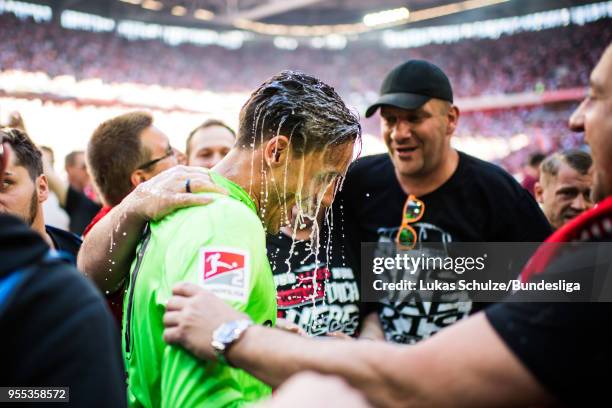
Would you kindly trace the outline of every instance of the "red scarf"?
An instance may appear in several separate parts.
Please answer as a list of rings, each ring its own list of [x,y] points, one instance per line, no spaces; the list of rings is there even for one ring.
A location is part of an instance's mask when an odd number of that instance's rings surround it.
[[[552,234],[544,243],[559,243],[581,241],[588,241],[612,239],[612,197],[608,197],[599,203],[592,209],[581,214],[563,226]],[[534,275],[544,271],[554,256],[561,245],[549,245],[541,245],[525,266],[521,274],[522,281],[526,282]]]

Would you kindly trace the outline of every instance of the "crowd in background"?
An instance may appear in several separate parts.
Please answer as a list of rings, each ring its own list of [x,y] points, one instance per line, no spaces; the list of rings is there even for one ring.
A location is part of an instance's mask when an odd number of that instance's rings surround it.
[[[202,47],[193,45],[170,46],[158,40],[128,40],[110,33],[96,33],[63,29],[55,23],[34,23],[28,20],[21,20],[11,14],[0,15],[0,70],[42,71],[50,76],[71,75],[78,79],[99,78],[108,83],[130,82],[223,92],[244,92],[256,87],[260,80],[284,69],[295,69],[307,72],[333,85],[351,106],[366,106],[375,96],[379,85],[378,80],[389,68],[406,59],[415,58],[432,61],[448,73],[457,97],[562,89],[582,86],[588,82],[588,73],[612,36],[612,25],[606,20],[579,27],[574,26],[513,35],[494,40],[465,40],[455,44],[426,46],[408,49],[390,49],[365,42],[352,42],[343,50],[329,50],[300,47],[292,51],[275,48],[270,42],[252,42],[235,51],[215,46]],[[507,157],[491,159],[516,175],[529,155],[535,151],[551,152],[555,150],[579,147],[582,141],[566,127],[567,114],[576,108],[575,102],[462,114],[456,137],[468,139],[482,137],[503,140],[524,133],[529,139],[528,146],[508,150]],[[378,134],[377,121],[362,121],[365,133]]]
[[[96,33],[64,29],[54,23],[34,23],[6,14],[0,16],[0,68],[47,72],[50,76],[71,75],[80,78],[100,78],[107,82],[133,82],[222,92],[248,91],[259,85],[259,81],[284,69],[293,69],[307,72],[331,84],[346,99],[378,91],[378,79],[392,67],[407,59],[422,59],[431,61],[447,72],[458,97],[556,89],[583,86],[596,60],[612,37],[612,26],[609,19],[579,27],[574,26],[547,30],[542,32],[527,32],[492,40],[468,40],[446,45],[432,45],[407,49],[390,49],[368,41],[350,42],[344,50],[329,50],[300,47],[292,51],[275,48],[270,41],[245,43],[238,51],[214,46],[203,47],[192,45],[171,46],[156,40],[128,40],[111,33]]]
[[[515,135],[527,135],[528,144],[495,161],[499,165],[513,174],[519,174],[529,155],[535,152],[549,152],[583,147],[584,142],[580,135],[570,131],[567,125],[567,119],[578,103],[563,103],[551,105],[516,108],[512,109],[464,113],[460,120],[456,136],[460,140],[473,137],[482,136],[481,141],[490,138],[500,138],[511,143],[511,137]]]

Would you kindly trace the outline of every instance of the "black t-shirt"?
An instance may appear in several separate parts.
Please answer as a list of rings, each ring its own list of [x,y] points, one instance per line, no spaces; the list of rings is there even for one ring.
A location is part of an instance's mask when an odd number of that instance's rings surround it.
[[[512,295],[514,302],[500,303],[492,306],[485,311],[487,318],[497,333],[516,356],[541,384],[566,405],[581,407],[603,406],[609,398],[609,369],[612,365],[612,353],[609,348],[612,343],[612,302],[595,303],[543,302],[537,303],[519,301],[528,295],[533,301],[535,296],[539,296],[546,300],[547,292],[531,292],[527,294],[519,291]],[[547,267],[542,274],[533,276],[530,281],[558,282],[562,280],[569,282],[582,281],[584,277],[605,274],[610,270],[609,263],[605,270],[596,271],[595,262],[596,257],[591,248],[571,252],[564,256],[557,256]]]
[[[119,345],[120,340],[116,327],[101,295],[89,280],[81,275],[72,265],[56,259],[47,259],[49,248],[40,236],[15,218],[0,214],[0,275],[0,360],[2,364],[0,379],[1,386],[70,386],[70,402],[73,406],[120,407],[126,406],[126,394],[125,377]]]
[[[76,260],[78,252],[82,243],[82,240],[78,236],[73,233],[47,225],[45,227],[47,233],[51,238],[53,242],[55,249],[69,255],[73,264],[76,265]]]
[[[85,229],[101,208],[101,206],[87,197],[87,196],[71,187],[68,187],[65,209],[70,218],[69,230],[81,237]]]
[[[425,204],[425,211],[419,222],[410,225],[416,230],[419,242],[541,242],[552,233],[549,224],[532,196],[501,168],[460,152],[458,166],[451,178],[436,190],[420,198]],[[351,263],[359,271],[360,242],[393,242],[401,224],[403,207],[407,198],[398,181],[388,153],[360,158],[350,168],[343,186],[334,203],[334,218],[336,223],[340,220],[347,242]],[[422,302],[417,299],[411,302],[379,305],[379,314],[387,340],[402,343],[414,343],[459,320],[478,309],[472,302],[456,302],[450,297],[444,302]]]
[[[291,254],[292,238],[281,233],[267,236],[267,250],[273,273],[277,291],[278,316],[298,325],[309,334],[315,336],[339,331],[351,336],[355,335],[360,321],[358,284],[353,269],[349,267],[342,252],[342,247],[331,245],[328,252],[323,247],[316,256],[311,249],[310,241],[295,241]],[[313,286],[313,276],[316,276],[316,290]],[[327,242],[322,238],[321,243]]]

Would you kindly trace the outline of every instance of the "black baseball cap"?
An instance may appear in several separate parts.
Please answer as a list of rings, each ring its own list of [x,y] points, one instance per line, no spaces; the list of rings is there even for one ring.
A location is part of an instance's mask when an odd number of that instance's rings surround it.
[[[380,95],[377,101],[366,110],[365,116],[368,117],[372,116],[380,106],[387,105],[405,109],[417,109],[433,97],[453,103],[453,94],[451,85],[447,76],[440,68],[433,64],[423,60],[410,60],[394,68],[384,79],[380,91]]]

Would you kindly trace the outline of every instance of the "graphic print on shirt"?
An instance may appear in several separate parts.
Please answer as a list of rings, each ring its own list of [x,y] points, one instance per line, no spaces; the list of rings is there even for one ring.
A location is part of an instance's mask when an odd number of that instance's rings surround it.
[[[198,265],[198,278],[200,285],[224,299],[245,302],[247,301],[250,275],[250,270],[249,255],[246,251],[236,248],[205,247],[200,249]]]
[[[310,335],[316,336],[338,331],[354,336],[358,328],[360,317],[359,303],[360,298],[357,278],[352,268],[347,265],[339,245],[328,251],[322,248],[317,256],[313,253],[310,241],[295,241],[292,246],[292,238],[281,233],[267,238],[268,256],[271,263],[277,293],[278,317],[297,325]]]
[[[387,341],[408,344],[413,344],[434,334],[438,331],[468,316],[472,308],[472,301],[464,301],[466,293],[461,291],[454,291],[443,293],[439,293],[434,301],[423,301],[418,291],[404,293],[404,297],[384,302],[380,305],[379,316]],[[413,227],[417,232],[418,242],[439,242],[443,244],[452,242],[451,234],[436,226],[429,223],[414,223]],[[387,244],[378,247],[376,256],[394,257],[396,253],[395,246],[388,243],[394,243],[399,227],[378,229],[378,242]],[[432,271],[421,271],[413,276],[422,280],[429,279],[444,279],[443,273],[450,272]],[[444,257],[448,256],[444,244],[439,251],[432,248],[426,248],[426,257]]]

